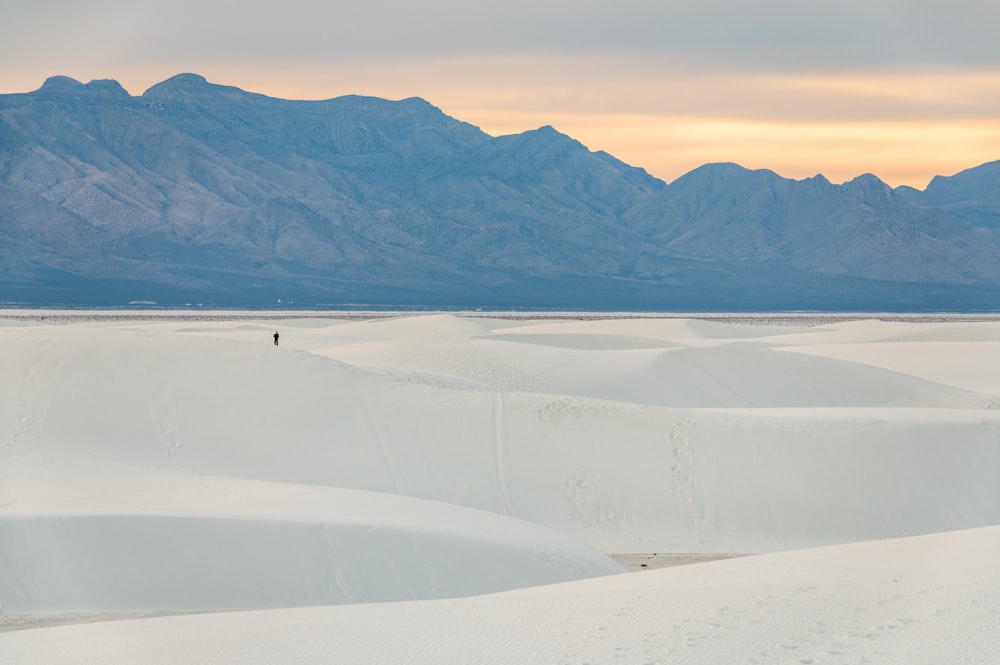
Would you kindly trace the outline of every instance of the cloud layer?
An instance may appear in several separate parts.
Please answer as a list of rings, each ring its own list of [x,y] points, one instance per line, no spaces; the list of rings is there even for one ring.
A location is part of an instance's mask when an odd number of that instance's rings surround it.
[[[1000,6],[968,2],[805,3],[783,0],[748,3],[712,1],[698,3],[627,1],[470,3],[446,0],[417,4],[383,0],[349,4],[299,0],[279,4],[259,2],[129,2],[102,0],[83,4],[54,0],[8,7],[0,31],[0,61],[14,64],[0,75],[0,92],[34,90],[48,75],[65,74],[83,80],[115,77],[134,94],[176,73],[193,70],[213,80],[276,96],[317,99],[352,93],[398,98],[418,95],[495,135],[552,124],[593,148],[606,150],[669,181],[707,161],[738,161],[750,167],[769,167],[791,177],[806,177],[820,170],[836,181],[872,171],[893,184],[923,185],[934,173],[950,173],[1000,156],[1000,50],[995,45],[994,26],[1000,23]]]

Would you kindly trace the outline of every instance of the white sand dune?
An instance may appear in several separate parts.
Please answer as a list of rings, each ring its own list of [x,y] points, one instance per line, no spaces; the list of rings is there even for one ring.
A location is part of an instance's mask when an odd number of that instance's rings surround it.
[[[193,616],[0,634],[0,662],[671,662],[683,651],[685,662],[933,662],[938,639],[960,634],[972,641],[966,653],[997,656],[997,579],[980,550],[995,554],[1000,520],[1000,360],[1000,322],[847,322],[818,325],[754,325],[685,319],[531,320],[429,315],[370,320],[294,319],[58,318],[54,323],[12,314],[0,324],[0,607],[3,613],[179,611],[301,607],[354,603],[349,607]],[[458,600],[445,599],[607,575],[622,569],[597,551],[760,553],[918,535],[926,537],[774,554]],[[944,609],[980,602],[954,626]],[[120,654],[66,645],[122,644]],[[441,641],[450,622],[461,627],[452,647]],[[262,645],[265,624],[274,626],[273,651]],[[362,605],[358,602],[426,599],[423,603]],[[176,658],[152,645],[175,641]],[[277,326],[282,346],[270,343]]]
[[[0,652],[7,662],[26,664],[74,663],[80,665],[211,663],[218,665],[267,665],[278,663],[438,664],[675,663],[715,665],[719,663],[877,663],[889,665],[989,664],[1000,658],[1000,526],[977,530],[742,558],[462,599],[201,615],[100,623],[0,634]]]
[[[334,488],[253,481],[125,467],[43,464],[48,479],[36,486],[35,502],[26,501],[21,513],[10,511],[0,520],[0,597],[7,612],[131,612],[156,610],[187,611],[279,607],[455,597],[622,572],[620,567],[595,550],[554,531],[492,513],[394,495]]]

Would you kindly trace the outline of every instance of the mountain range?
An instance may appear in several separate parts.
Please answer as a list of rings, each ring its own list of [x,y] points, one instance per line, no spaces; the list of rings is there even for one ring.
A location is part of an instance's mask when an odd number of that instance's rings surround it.
[[[134,97],[114,81],[51,77],[35,92],[0,95],[0,305],[114,306],[137,302],[173,306],[197,304],[225,307],[544,308],[607,310],[753,311],[758,310],[1000,310],[1000,161],[932,180],[925,190],[890,187],[871,174],[837,185],[820,175],[800,181],[731,164],[705,164],[669,184],[549,127],[495,138],[418,98],[392,101],[355,95],[315,102],[278,99],[210,83],[196,74],[180,74]]]

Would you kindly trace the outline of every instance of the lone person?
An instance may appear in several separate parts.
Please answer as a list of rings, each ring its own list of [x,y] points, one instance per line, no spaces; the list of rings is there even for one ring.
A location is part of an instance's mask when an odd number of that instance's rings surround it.
[[[277,346],[279,342],[279,333],[276,331],[273,336],[274,340],[274,345]]]

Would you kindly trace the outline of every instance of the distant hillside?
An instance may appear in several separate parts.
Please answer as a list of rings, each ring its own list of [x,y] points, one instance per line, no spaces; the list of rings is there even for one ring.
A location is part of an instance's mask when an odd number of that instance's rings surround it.
[[[725,163],[700,167],[670,185],[547,127],[512,136],[492,137],[419,99],[395,101],[353,96],[321,101],[285,101],[209,83],[197,75],[182,73],[133,98],[115,81],[80,82],[54,76],[35,92],[0,96],[0,302],[29,304],[116,305],[139,300],[171,305],[201,303],[222,306],[326,305],[626,309],[994,309],[1000,306],[1000,162],[933,181],[924,193],[904,187],[894,191],[871,175],[837,186],[820,176],[799,182]]]

